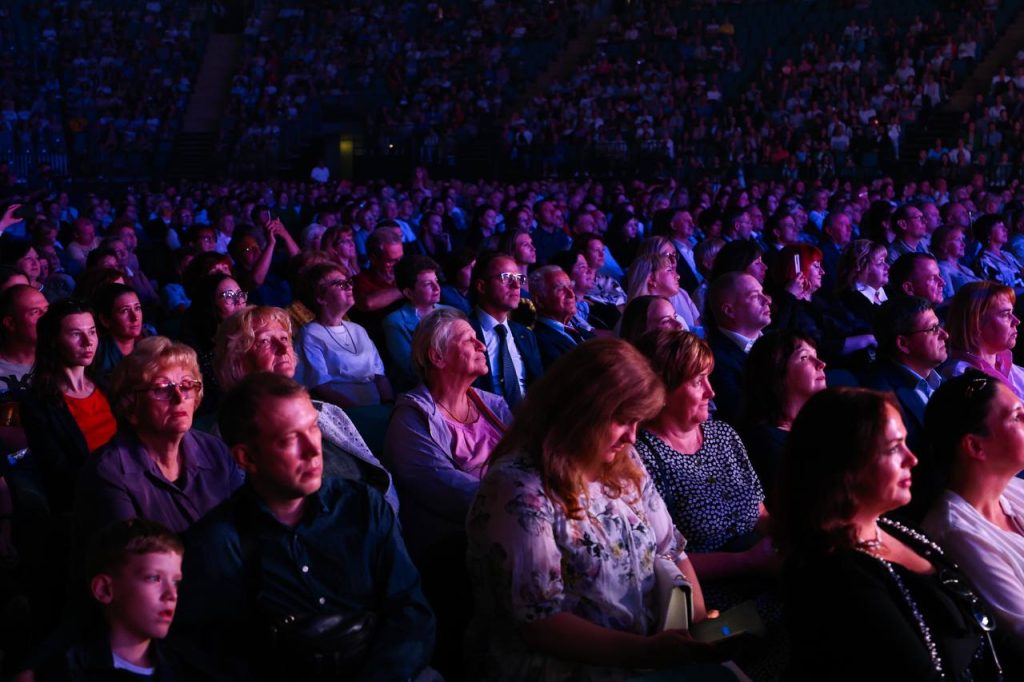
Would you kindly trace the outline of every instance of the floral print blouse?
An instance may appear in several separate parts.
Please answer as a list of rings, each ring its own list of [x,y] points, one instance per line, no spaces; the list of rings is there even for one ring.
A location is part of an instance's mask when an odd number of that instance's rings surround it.
[[[685,541],[675,528],[664,504],[649,477],[644,475],[640,495],[628,490],[618,498],[610,497],[600,483],[590,483],[583,500],[584,514],[581,519],[568,519],[545,492],[538,472],[524,456],[506,458],[492,466],[484,478],[468,516],[468,560],[476,597],[476,622],[472,628],[470,646],[478,679],[585,679],[621,679],[626,671],[592,667],[573,662],[557,660],[527,649],[519,635],[519,626],[566,611],[603,627],[640,634],[652,634],[656,624],[654,561],[659,554],[682,560]]]

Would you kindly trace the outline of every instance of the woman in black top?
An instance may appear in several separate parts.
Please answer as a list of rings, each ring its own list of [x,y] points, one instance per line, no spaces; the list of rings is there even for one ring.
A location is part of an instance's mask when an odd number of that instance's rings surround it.
[[[790,433],[780,475],[780,492],[774,511],[778,540],[785,556],[784,579],[793,643],[790,676],[794,679],[858,680],[874,679],[936,680],[999,679],[993,650],[997,648],[1006,679],[1020,679],[1020,647],[1001,632],[990,632],[994,623],[959,570],[928,537],[883,516],[911,501],[911,470],[918,461],[905,444],[906,430],[892,396],[863,389],[827,389],[811,398],[800,412]]]

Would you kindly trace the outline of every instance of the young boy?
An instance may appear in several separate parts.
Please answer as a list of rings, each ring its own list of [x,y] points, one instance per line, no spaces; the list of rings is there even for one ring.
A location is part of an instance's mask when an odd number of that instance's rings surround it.
[[[204,680],[218,677],[200,668],[194,651],[185,655],[180,649],[161,642],[167,635],[175,614],[184,548],[179,538],[158,523],[136,518],[115,523],[100,531],[93,540],[87,564],[90,594],[97,609],[72,632],[53,638],[47,647],[50,655],[16,678],[18,682],[64,679],[89,681],[124,680]]]

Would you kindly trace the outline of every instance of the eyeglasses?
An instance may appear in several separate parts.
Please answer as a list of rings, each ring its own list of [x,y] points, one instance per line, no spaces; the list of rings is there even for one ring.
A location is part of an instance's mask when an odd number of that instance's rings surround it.
[[[155,400],[163,402],[171,401],[178,392],[183,399],[191,398],[199,392],[202,388],[202,382],[190,379],[184,379],[177,383],[171,382],[156,385],[141,389],[137,392],[141,393],[145,392],[150,394]]]
[[[235,290],[233,291],[229,290],[220,293],[220,297],[225,300],[235,303],[239,303],[244,304],[247,300],[247,292],[240,290]]]
[[[508,285],[514,284],[521,287],[526,283],[527,277],[521,273],[509,272],[502,272],[491,276],[500,280],[503,284]]]
[[[937,335],[944,329],[939,322],[933,325],[923,329],[915,330],[909,332],[905,335],[911,335],[921,333],[925,333],[933,335]]]
[[[323,289],[335,288],[339,288],[343,290],[351,290],[353,287],[353,281],[348,278],[344,278],[340,279],[334,279],[326,282],[322,285]]]

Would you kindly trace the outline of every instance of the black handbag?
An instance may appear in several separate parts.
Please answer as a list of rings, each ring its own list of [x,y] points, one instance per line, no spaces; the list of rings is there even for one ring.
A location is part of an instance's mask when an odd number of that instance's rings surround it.
[[[361,668],[373,636],[377,618],[376,614],[370,611],[345,614],[291,614],[270,625],[271,643],[271,655],[286,666],[291,674],[298,674],[306,678],[328,677],[342,679],[357,672]]]

